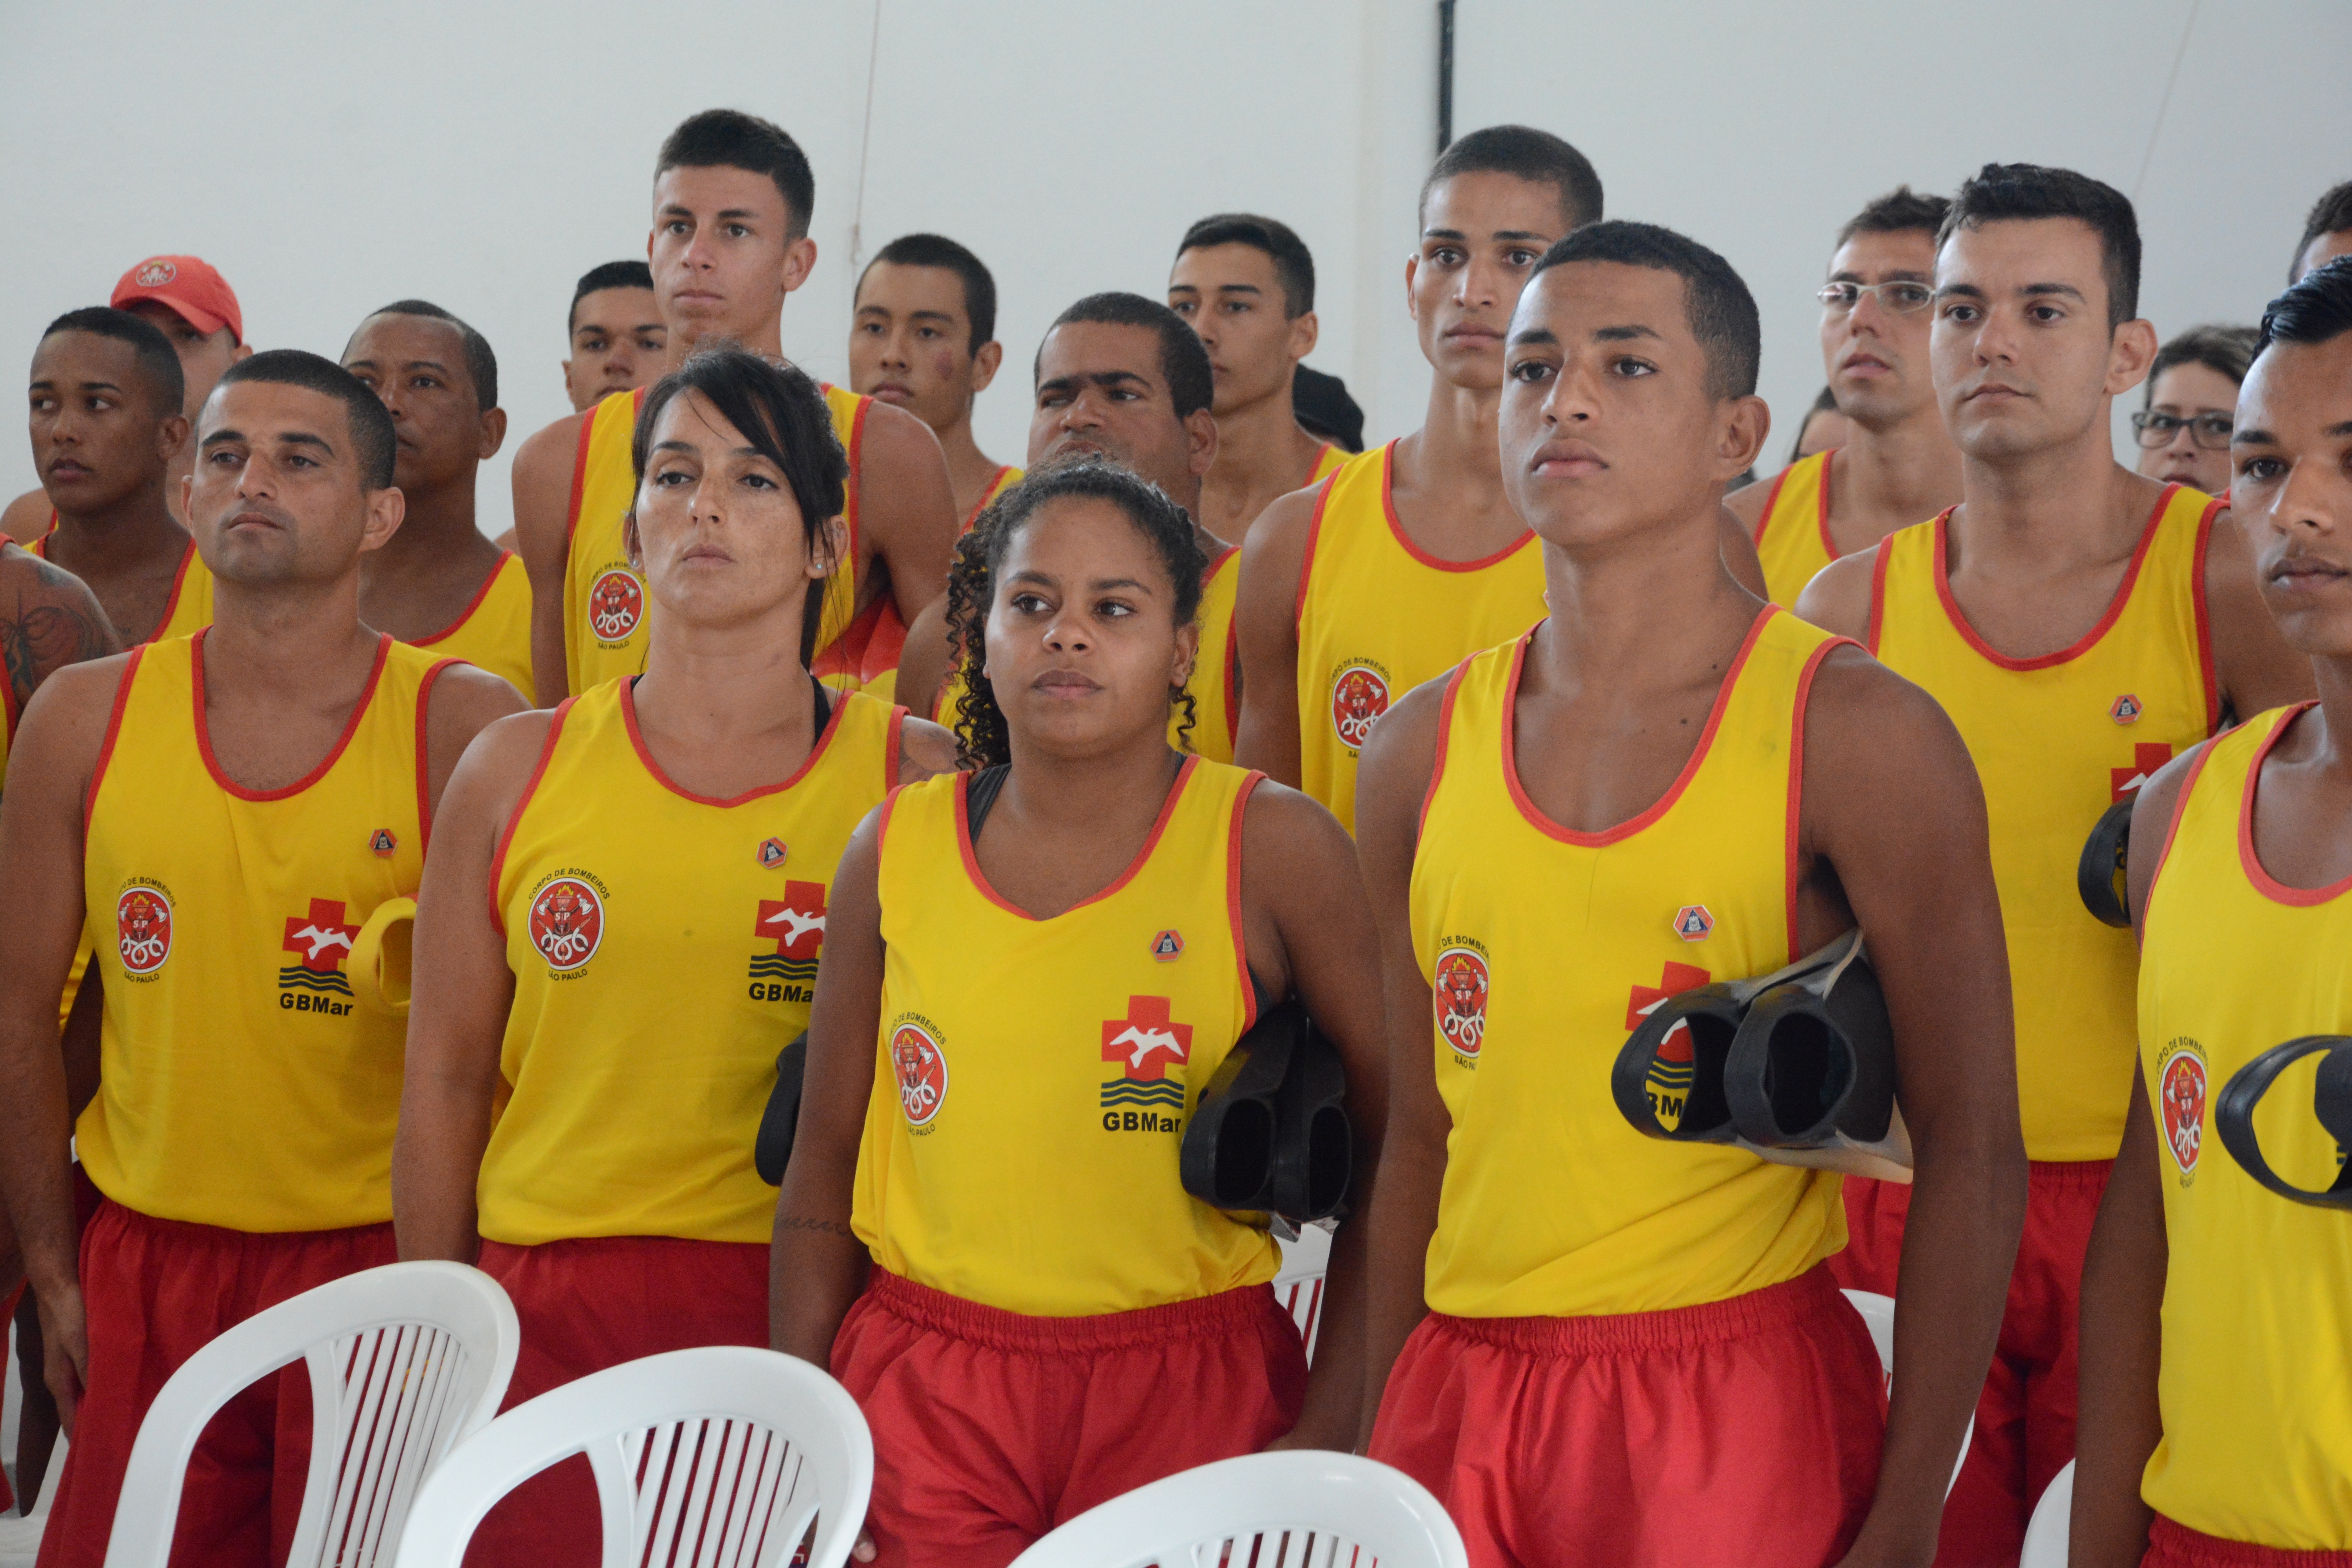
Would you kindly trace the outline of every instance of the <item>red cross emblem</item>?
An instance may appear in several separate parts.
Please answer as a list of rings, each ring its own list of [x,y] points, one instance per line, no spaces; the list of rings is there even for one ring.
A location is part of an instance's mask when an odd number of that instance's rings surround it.
[[[1101,1056],[1103,1060],[1118,1062],[1129,1079],[1154,1081],[1164,1079],[1166,1067],[1188,1063],[1192,1026],[1171,1021],[1169,998],[1148,996],[1130,996],[1126,1017],[1104,1022],[1101,1026]]]
[[[2172,759],[2173,748],[2167,743],[2140,743],[2134,746],[2134,763],[2131,767],[2110,769],[2113,801],[2122,801],[2130,795]]]
[[[308,917],[288,918],[281,949],[298,955],[301,968],[316,973],[334,973],[350,954],[360,926],[344,923],[345,905],[342,900],[310,900]]]

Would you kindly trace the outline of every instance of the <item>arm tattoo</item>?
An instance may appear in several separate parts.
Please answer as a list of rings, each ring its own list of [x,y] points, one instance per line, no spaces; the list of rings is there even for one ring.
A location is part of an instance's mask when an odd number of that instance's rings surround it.
[[[4,668],[15,704],[19,713],[42,681],[58,668],[103,656],[112,650],[113,638],[100,612],[70,601],[27,604],[20,592],[13,614],[0,610],[0,668]]]
[[[851,1225],[836,1221],[793,1215],[782,1215],[776,1224],[779,1230],[804,1230],[847,1237],[855,1237]]]

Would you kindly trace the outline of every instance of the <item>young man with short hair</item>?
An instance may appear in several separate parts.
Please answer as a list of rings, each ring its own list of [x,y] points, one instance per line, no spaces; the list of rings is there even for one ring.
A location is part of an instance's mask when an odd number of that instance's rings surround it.
[[[1958,500],[1960,458],[1942,424],[1927,358],[1937,229],[1950,204],[1944,197],[1917,195],[1906,185],[1872,201],[1840,230],[1822,289],[1820,335],[1830,397],[1849,428],[1843,444],[1797,458],[1774,480],[1738,491],[1727,504],[1751,529],[1772,599],[1790,606],[1810,579],[1833,559],[1871,545],[1895,530],[1933,515]]]
[[[49,1383],[71,1425],[72,1445],[44,1545],[50,1568],[99,1564],[138,1426],[163,1384],[188,1356],[236,1323],[324,1281],[394,1259],[388,1167],[402,1079],[403,1018],[363,999],[345,963],[376,912],[416,891],[427,823],[443,784],[477,731],[522,704],[505,681],[397,643],[358,620],[359,560],[400,526],[393,423],[367,389],[329,360],[279,350],[233,367],[204,408],[188,509],[217,586],[216,620],[205,630],[58,672],[26,713],[0,823],[0,1184],[40,1307]],[[199,1444],[182,1500],[183,1537],[210,1563],[261,1563],[284,1547],[307,1481],[310,1414],[299,1366],[233,1399]],[[105,983],[100,1089],[72,1119],[56,1027],[56,1001],[79,940],[95,942]],[[103,1199],[78,1251],[69,1140]]]
[[[992,384],[1003,361],[1003,347],[995,339],[996,291],[992,277],[974,253],[952,239],[931,234],[911,234],[889,242],[870,261],[856,285],[848,354],[853,391],[911,412],[935,433],[946,458],[961,529],[968,531],[986,505],[1021,477],[1022,469],[998,462],[978,448],[971,424],[975,398]]]
[[[570,354],[562,363],[568,398],[576,413],[589,410],[606,396],[650,384],[666,360],[667,331],[656,302],[650,267],[643,260],[619,260],[600,265],[579,278],[570,310],[567,331]]]
[[[808,279],[818,249],[808,235],[814,179],[799,144],[772,122],[733,110],[709,110],[688,118],[665,141],[656,160],[648,256],[668,337],[661,371],[681,364],[700,342],[728,341],[782,362],[780,314],[785,298]],[[539,701],[548,707],[604,680],[642,673],[646,605],[642,581],[625,561],[622,524],[636,491],[629,448],[643,387],[555,422],[526,440],[513,462],[515,528],[534,594],[533,664]],[[903,626],[941,594],[956,527],[951,489],[938,443],[918,418],[838,387],[825,388],[835,427],[851,464],[846,515],[849,556],[837,564],[821,623],[815,672],[835,687],[852,689],[895,667]]]
[[[1219,460],[1202,483],[1198,521],[1220,538],[1240,543],[1267,504],[1336,472],[1347,455],[1300,427],[1293,402],[1297,366],[1318,343],[1313,257],[1294,231],[1271,217],[1235,213],[1215,215],[1192,224],[1181,241],[1168,286],[1168,304],[1200,334],[1212,361],[1219,435]]]
[[[2307,272],[2338,257],[2352,253],[2352,180],[2333,186],[2317,200],[2307,217],[2305,231],[2297,246],[2289,274],[2290,285],[2301,279]]]
[[[1769,416],[1754,392],[1760,333],[1750,293],[1721,257],[1672,230],[1617,221],[1581,227],[1547,250],[1511,318],[1499,411],[1501,475],[1540,541],[1549,616],[1403,698],[1370,735],[1360,776],[1359,841],[1378,925],[1397,1064],[1370,1214],[1367,1451],[1430,1486],[1463,1529],[1473,1563],[1889,1563],[1923,1562],[1992,1343],[2023,1201],[2000,923],[1977,784],[1961,741],[1932,701],[1850,646],[1752,594],[1724,563],[1720,497],[1765,441]],[[1631,1027],[1672,993],[1776,971],[1861,927],[1885,996],[1920,1212],[1897,1311],[1902,1352],[1891,1414],[1869,1333],[1822,1265],[1843,1241],[1838,1176],[1718,1143],[1644,1137],[1613,1102],[1608,1084]]]
[[[530,584],[520,559],[493,544],[476,526],[476,483],[479,465],[499,451],[508,421],[498,403],[497,360],[481,333],[442,308],[416,299],[385,306],[362,321],[344,350],[343,365],[377,395],[393,418],[397,441],[394,479],[405,504],[402,526],[383,546],[362,558],[360,611],[363,622],[411,644],[487,669],[527,693],[532,689]]]
[[[1517,635],[1542,613],[1542,555],[1502,487],[1494,420],[1503,382],[1503,333],[1523,281],[1551,242],[1602,215],[1602,184],[1586,157],[1556,135],[1508,124],[1475,132],[1454,142],[1438,159],[1421,194],[1419,245],[1405,265],[1406,299],[1433,375],[1422,429],[1351,460],[1318,487],[1275,500],[1255,523],[1243,553],[1237,621],[1244,694],[1235,759],[1313,796],[1352,828],[1358,747],[1391,701],[1472,651]]]
[[[32,552],[68,570],[89,587],[126,645],[185,635],[209,623],[212,613],[212,575],[166,498],[171,471],[188,438],[189,422],[183,413],[183,363],[162,331],[140,317],[109,306],[70,311],[51,323],[36,352],[31,367],[29,424],[34,460],[56,523],[29,544]]]
[[[2254,328],[2201,325],[2177,335],[2156,353],[2147,381],[2143,409],[2130,418],[2139,450],[2137,472],[2163,483],[2180,483],[2228,501],[2231,434],[2238,395],[2257,343]]]
[[[2111,403],[2140,382],[2157,349],[2153,327],[2137,315],[2140,245],[2132,204],[2107,184],[2063,168],[1990,164],[1963,184],[1939,234],[1929,352],[1937,398],[1963,460],[1961,503],[1825,568],[1802,595],[1798,611],[1820,626],[1864,641],[1886,666],[1934,696],[1960,731],[1983,784],[2008,954],[2024,1142],[2032,1163],[2026,1224],[1995,1359],[1977,1414],[1975,1438],[1943,1518],[1942,1563],[2014,1562],[2034,1501],[2074,1452],[2078,1294],[2084,1247],[2129,1107],[2137,957],[2128,933],[2095,919],[2078,892],[2078,865],[2093,826],[2176,753],[2223,724],[2310,692],[2311,665],[2283,642],[2260,601],[2243,534],[2209,497],[2133,475],[2112,454]],[[1892,1294],[1910,1188],[1855,1179],[1845,1194],[1852,1243],[1836,1265],[1846,1286]]]

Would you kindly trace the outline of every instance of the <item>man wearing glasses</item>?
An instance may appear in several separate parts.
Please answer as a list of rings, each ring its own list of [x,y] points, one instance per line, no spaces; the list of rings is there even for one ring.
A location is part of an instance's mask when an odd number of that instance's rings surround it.
[[[2021,1116],[2030,1166],[2026,1220],[1974,1439],[1943,1514],[1939,1564],[2015,1563],[2032,1508],[2074,1452],[2080,1280],[2088,1236],[2120,1141],[2137,1070],[2137,951],[2130,929],[2100,923],[2078,892],[2077,868],[2093,826],[2171,758],[2227,722],[2313,693],[2312,664],[2287,647],[2262,605],[2247,542],[2210,497],[2143,478],[2116,463],[2111,436],[2112,400],[2137,386],[2158,351],[2153,327],[2137,314],[2140,242],[2132,204],[2117,190],[2070,170],[1990,164],[1961,187],[1939,233],[1927,350],[1936,396],[1961,458],[1961,504],[1826,568],[1803,594],[1798,610],[1819,626],[1864,640],[1882,663],[1934,696],[1961,732],[1981,781],[2007,950]],[[1893,1294],[1910,1188],[1849,1176],[1844,1191],[1851,1245],[1832,1267],[1842,1285]]]
[[[2152,363],[2143,410],[2130,416],[2140,454],[2136,471],[2160,482],[2183,484],[2226,500],[2230,483],[2230,448],[2238,390],[2247,373],[2259,332],[2253,328],[2205,325],[2189,329],[2164,345]]]
[[[1726,503],[1752,532],[1771,600],[1790,606],[1813,575],[1834,560],[1874,544],[1891,532],[1936,514],[1960,497],[1959,456],[1945,428],[1929,374],[1927,348],[1937,231],[1950,203],[1944,197],[1914,194],[1906,184],[1871,202],[1839,232],[1822,301],[1820,335],[1830,395],[1852,430],[1847,444],[1797,459],[1774,480],[1734,492]]]

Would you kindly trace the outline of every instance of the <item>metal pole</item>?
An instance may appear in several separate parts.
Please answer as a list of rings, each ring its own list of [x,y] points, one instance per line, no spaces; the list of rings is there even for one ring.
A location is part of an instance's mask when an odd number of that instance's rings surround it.
[[[1439,32],[1437,100],[1437,152],[1442,154],[1453,140],[1454,75],[1454,20],[1455,0],[1437,0]]]

